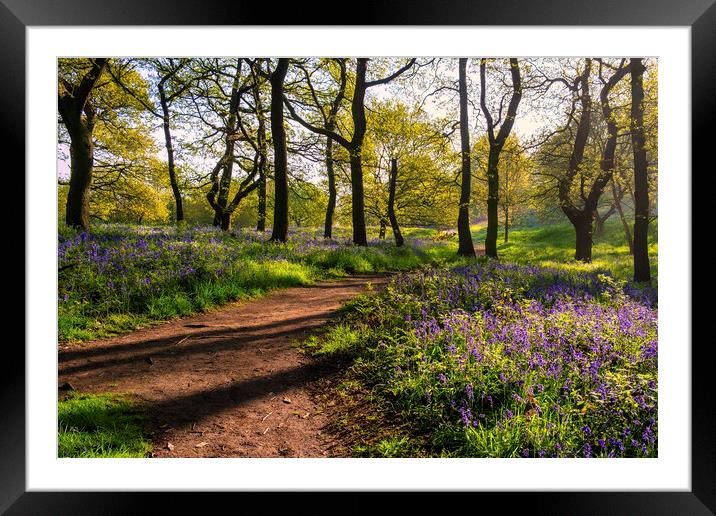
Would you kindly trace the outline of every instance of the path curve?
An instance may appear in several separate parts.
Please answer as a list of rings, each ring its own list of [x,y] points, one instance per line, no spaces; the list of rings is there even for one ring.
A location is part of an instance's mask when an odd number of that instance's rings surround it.
[[[154,457],[328,457],[337,444],[326,429],[331,420],[331,403],[323,395],[332,378],[344,365],[334,359],[319,360],[308,356],[293,345],[325,324],[342,304],[366,290],[368,282],[378,290],[388,282],[388,275],[368,275],[275,291],[258,300],[230,304],[200,315],[175,320],[118,337],[76,345],[59,345],[59,385],[68,382],[80,392],[129,392],[142,400],[149,409]]]

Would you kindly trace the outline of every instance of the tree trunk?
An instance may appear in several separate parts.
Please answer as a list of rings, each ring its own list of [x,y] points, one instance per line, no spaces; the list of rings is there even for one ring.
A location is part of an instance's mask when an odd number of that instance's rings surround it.
[[[327,135],[325,154],[329,196],[326,211],[324,234],[324,238],[332,238],[332,228],[337,196],[333,155],[333,138]],[[326,123],[326,129],[331,132],[335,131],[336,125],[336,118],[342,102],[344,98],[347,81],[346,64],[346,59],[337,59],[336,61],[340,68],[340,82],[338,92],[332,103]]]
[[[626,243],[628,244],[630,256],[634,254],[633,244],[633,240],[631,232],[630,227],[621,206],[621,199],[623,194],[617,190],[616,182],[612,179],[612,189],[613,195],[615,199],[615,208],[619,215],[624,231]]]
[[[230,231],[231,229],[231,213],[225,213],[221,215],[220,220],[220,226],[223,231]]]
[[[505,216],[504,225],[504,242],[506,243],[508,242],[509,232],[509,205],[507,204],[507,200],[505,200],[506,202],[504,209],[504,218]]]
[[[258,171],[259,178],[258,185],[257,231],[265,232],[266,222],[266,185],[267,181],[266,174],[267,152],[266,133],[266,127],[262,104],[258,86],[253,89],[253,95],[258,122],[257,141],[257,146],[259,150]]]
[[[381,217],[380,219],[379,226],[379,239],[384,240],[386,235],[387,223],[386,219]]]
[[[579,261],[587,262],[591,262],[592,258],[593,232],[592,217],[585,213],[580,216],[573,224],[576,232],[575,259]]]
[[[352,201],[353,243],[357,245],[367,245],[364,205],[363,178],[361,159],[362,146],[367,126],[365,114],[364,100],[366,88],[365,79],[368,59],[359,57],[357,60],[354,92],[351,109],[354,128],[353,136],[351,141],[350,158]]]
[[[593,232],[596,207],[588,205],[581,210],[573,209],[568,213],[568,217],[574,228],[576,236],[575,253],[575,260],[581,261],[587,263],[592,262]]]
[[[499,151],[491,145],[489,153],[487,174],[488,186],[487,213],[487,226],[485,244],[485,254],[490,257],[497,258],[497,240],[499,223],[498,218],[499,188],[499,177],[498,173],[499,155]]]
[[[400,230],[394,208],[396,191],[398,170],[397,165],[397,159],[391,159],[391,166],[389,186],[388,215],[394,235],[397,247],[400,247],[404,245],[404,240]]]
[[[504,243],[508,243],[509,233],[509,209],[511,200],[508,194],[510,182],[509,167],[505,167],[504,174],[504,180],[505,190],[502,201],[504,216]]]
[[[499,173],[498,169],[500,154],[509,136],[515,121],[517,110],[521,100],[522,92],[521,78],[518,60],[514,58],[510,58],[510,69],[512,81],[512,93],[504,120],[496,136],[494,132],[496,124],[488,108],[486,100],[486,59],[482,58],[480,65],[480,72],[481,90],[480,99],[481,107],[486,119],[488,136],[490,146],[487,171],[488,184],[487,215],[487,227],[485,243],[485,254],[490,257],[497,258],[497,240],[499,224],[498,216],[499,190]],[[500,108],[500,119],[503,113]]]
[[[415,64],[415,57],[407,64],[391,75],[380,80],[366,81],[367,58],[357,58],[355,80],[351,110],[353,125],[353,134],[350,141],[326,127],[320,128],[310,124],[297,115],[291,104],[287,102],[288,109],[294,119],[312,132],[330,137],[347,149],[350,155],[352,202],[353,240],[354,245],[367,245],[364,203],[363,178],[361,160],[362,147],[366,131],[365,100],[365,94],[367,88],[387,83],[399,76]],[[343,95],[339,94],[333,105],[332,113],[329,118],[333,120]],[[342,80],[341,90],[345,84],[344,78]]]
[[[275,185],[274,200],[274,214],[273,229],[271,241],[286,242],[288,234],[288,193],[287,170],[287,152],[286,133],[284,125],[283,104],[283,84],[288,68],[288,58],[280,58],[275,69],[270,78],[271,88],[271,129],[274,148],[274,181]]]
[[[613,201],[606,213],[602,216],[597,209],[595,212],[595,223],[594,236],[597,237],[603,236],[605,231],[605,222],[616,212],[619,206],[620,209],[620,203],[621,197],[616,198],[618,193],[614,187],[615,183],[613,179],[613,173],[611,184],[612,182]]]
[[[607,211],[602,217],[597,209],[595,211],[594,237],[598,237],[603,236],[605,232],[605,224],[608,219],[617,211],[617,206],[620,206],[620,199],[614,198],[613,202]]]
[[[356,245],[367,246],[367,237],[365,219],[362,166],[360,154],[351,153],[350,160],[350,165],[352,189],[352,214],[353,236],[353,243]]]
[[[257,231],[265,232],[266,226],[266,178],[265,165],[259,168],[259,181],[258,188]]]
[[[174,152],[170,127],[169,111],[168,104],[164,88],[164,82],[160,81],[158,87],[160,95],[160,101],[163,117],[162,117],[165,140],[165,145],[167,152],[168,173],[171,187],[175,201],[176,209],[176,222],[179,223],[184,220],[183,206],[182,199],[175,170],[174,156]]]
[[[349,151],[350,158],[352,201],[353,243],[357,245],[367,245],[364,203],[363,178],[361,160],[362,147],[366,131],[365,100],[365,94],[367,88],[387,83],[399,76],[415,64],[415,57],[407,64],[391,75],[380,80],[366,81],[367,58],[357,58],[355,80],[351,110],[353,125],[353,134],[350,141],[326,127],[320,128],[310,124],[297,115],[291,104],[287,102],[288,108],[293,118],[312,132],[324,135],[332,138]],[[333,105],[332,112],[329,118],[333,120],[339,106],[342,95],[340,92]],[[344,74],[343,74],[341,90],[345,85]]]
[[[604,235],[605,227],[605,221],[609,213],[604,217],[600,215],[598,210],[595,211],[594,232],[594,237],[599,237]]]
[[[648,240],[649,208],[647,165],[643,119],[643,101],[644,97],[643,82],[644,65],[640,58],[631,58],[631,94],[632,98],[631,113],[631,128],[634,163],[634,180],[635,214],[633,246],[634,250],[634,282],[650,282],[650,268],[648,252]]]
[[[634,255],[634,248],[633,239],[630,227],[621,207],[620,202],[618,211],[622,225],[624,230],[625,240],[628,246],[630,255]]]
[[[90,95],[109,60],[108,58],[98,58],[93,60],[91,68],[76,87],[68,83],[64,78],[60,78],[60,85],[64,90],[58,97],[58,110],[66,127],[71,140],[70,149],[71,160],[70,167],[70,183],[66,207],[66,225],[90,231],[89,210],[89,199],[93,168],[93,154],[94,148],[92,135],[94,123],[95,111],[89,100]]]
[[[459,94],[460,116],[461,154],[461,190],[458,219],[457,223],[459,243],[458,255],[463,256],[475,256],[475,252],[470,229],[469,213],[469,209],[471,189],[471,173],[470,150],[467,101],[466,58],[460,58],[459,63]]]
[[[228,161],[224,165],[220,182],[218,198],[216,204],[215,211],[214,226],[220,227],[224,228],[226,216],[229,215],[227,211],[229,192],[233,171],[233,162],[234,144],[232,139],[227,144],[227,153],[230,157]]]
[[[93,152],[94,148],[91,128],[78,118],[77,122],[70,131],[70,125],[66,123],[71,141],[70,149],[71,163],[71,172],[69,189],[66,207],[66,224],[73,227],[80,228],[86,231],[90,231],[89,208],[89,199],[93,168]]]
[[[331,137],[327,137],[325,153],[325,160],[328,182],[328,190],[329,196],[326,211],[324,231],[324,238],[332,238],[332,228],[337,196],[335,180],[335,174],[333,158],[333,141]]]

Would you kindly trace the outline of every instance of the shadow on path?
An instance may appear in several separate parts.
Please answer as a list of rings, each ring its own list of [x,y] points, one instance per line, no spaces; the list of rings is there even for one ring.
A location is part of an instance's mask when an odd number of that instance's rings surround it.
[[[261,299],[219,309],[192,317],[172,321],[123,336],[84,344],[80,347],[61,346],[58,355],[59,383],[69,382],[79,392],[127,392],[139,397],[149,410],[152,435],[156,438],[154,456],[212,457],[327,456],[331,446],[320,433],[330,422],[329,413],[319,406],[331,376],[341,371],[340,360],[333,357],[317,360],[292,346],[329,322],[342,304],[366,291],[366,284],[371,283],[378,290],[389,281],[387,275],[375,275],[276,291]],[[197,444],[198,435],[207,441]]]
[[[304,336],[306,332],[324,325],[333,313],[325,311],[313,315],[288,319],[257,326],[223,328],[215,330],[187,332],[184,338],[175,336],[77,351],[65,351],[59,354],[59,374],[69,374],[94,369],[146,360],[149,356],[153,358],[177,354],[208,353],[234,349],[248,342],[263,341],[271,339]],[[266,330],[288,327],[293,328],[280,331],[265,332]],[[75,363],[83,358],[86,363]]]

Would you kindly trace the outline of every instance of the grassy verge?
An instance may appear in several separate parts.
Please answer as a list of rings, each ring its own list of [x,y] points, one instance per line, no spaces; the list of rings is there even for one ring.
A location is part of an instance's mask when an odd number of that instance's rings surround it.
[[[144,436],[145,432],[144,423],[145,414],[140,406],[125,396],[114,394],[81,394],[72,392],[66,399],[58,401],[58,457],[96,458],[123,457],[147,457],[152,447]]]
[[[101,305],[85,301],[79,301],[61,304],[58,313],[58,334],[60,342],[79,342],[118,335],[174,318],[207,311],[228,302],[257,298],[275,289],[313,284],[318,279],[339,274],[339,270],[322,274],[314,267],[286,262],[270,262],[263,264],[246,260],[235,273],[212,279],[201,279],[168,287],[147,296],[139,303],[129,306],[102,310]]]

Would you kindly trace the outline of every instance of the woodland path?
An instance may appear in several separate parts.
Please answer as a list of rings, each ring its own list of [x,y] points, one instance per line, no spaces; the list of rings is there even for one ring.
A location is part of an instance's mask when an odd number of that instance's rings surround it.
[[[229,304],[200,315],[178,319],[122,336],[76,345],[59,345],[59,385],[67,382],[79,392],[116,392],[131,393],[147,405],[154,457],[331,457],[342,448],[330,431],[332,401],[324,395],[332,380],[345,366],[334,358],[321,360],[309,356],[294,345],[327,323],[342,304],[365,291],[370,282],[377,290],[388,282],[388,275],[365,275],[337,281],[321,282],[311,286],[277,290],[260,299]]]

